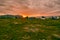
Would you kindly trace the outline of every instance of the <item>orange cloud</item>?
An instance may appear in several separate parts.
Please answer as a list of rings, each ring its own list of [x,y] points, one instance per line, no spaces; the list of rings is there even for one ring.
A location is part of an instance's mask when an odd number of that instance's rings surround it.
[[[52,16],[56,15],[60,15],[60,6],[58,5],[60,5],[58,0],[0,0],[0,15],[3,14],[8,14],[17,15],[30,16],[51,16],[54,15]]]

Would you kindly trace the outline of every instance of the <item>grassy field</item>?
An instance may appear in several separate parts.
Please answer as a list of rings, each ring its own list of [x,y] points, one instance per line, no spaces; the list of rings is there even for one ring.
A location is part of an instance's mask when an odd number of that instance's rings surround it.
[[[60,40],[60,19],[58,20],[46,19],[47,20],[35,19],[31,19],[33,20],[27,19],[0,19],[0,40]]]

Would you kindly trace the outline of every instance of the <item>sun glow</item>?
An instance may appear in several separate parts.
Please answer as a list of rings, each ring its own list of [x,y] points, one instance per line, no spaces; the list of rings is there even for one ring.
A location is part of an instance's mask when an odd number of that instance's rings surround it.
[[[24,14],[23,17],[26,17]]]

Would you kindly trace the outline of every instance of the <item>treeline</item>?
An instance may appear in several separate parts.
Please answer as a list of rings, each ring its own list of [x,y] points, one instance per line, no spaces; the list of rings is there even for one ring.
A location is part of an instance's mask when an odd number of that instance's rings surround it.
[[[23,18],[23,16],[19,15],[0,15],[0,19],[11,19],[9,18],[14,19],[19,18]]]
[[[22,19],[23,18],[32,20],[33,19],[44,19],[42,20],[49,19],[55,19],[53,20],[57,19],[60,19],[60,16],[47,16],[46,18],[46,16],[34,17],[30,17],[26,16],[28,17],[24,17],[21,15],[0,15],[0,19]]]

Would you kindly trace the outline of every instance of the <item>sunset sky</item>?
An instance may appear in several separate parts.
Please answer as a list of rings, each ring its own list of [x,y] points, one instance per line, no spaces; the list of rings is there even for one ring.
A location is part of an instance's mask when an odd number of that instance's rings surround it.
[[[17,15],[30,16],[60,16],[60,0],[0,0],[0,15],[9,14]]]

